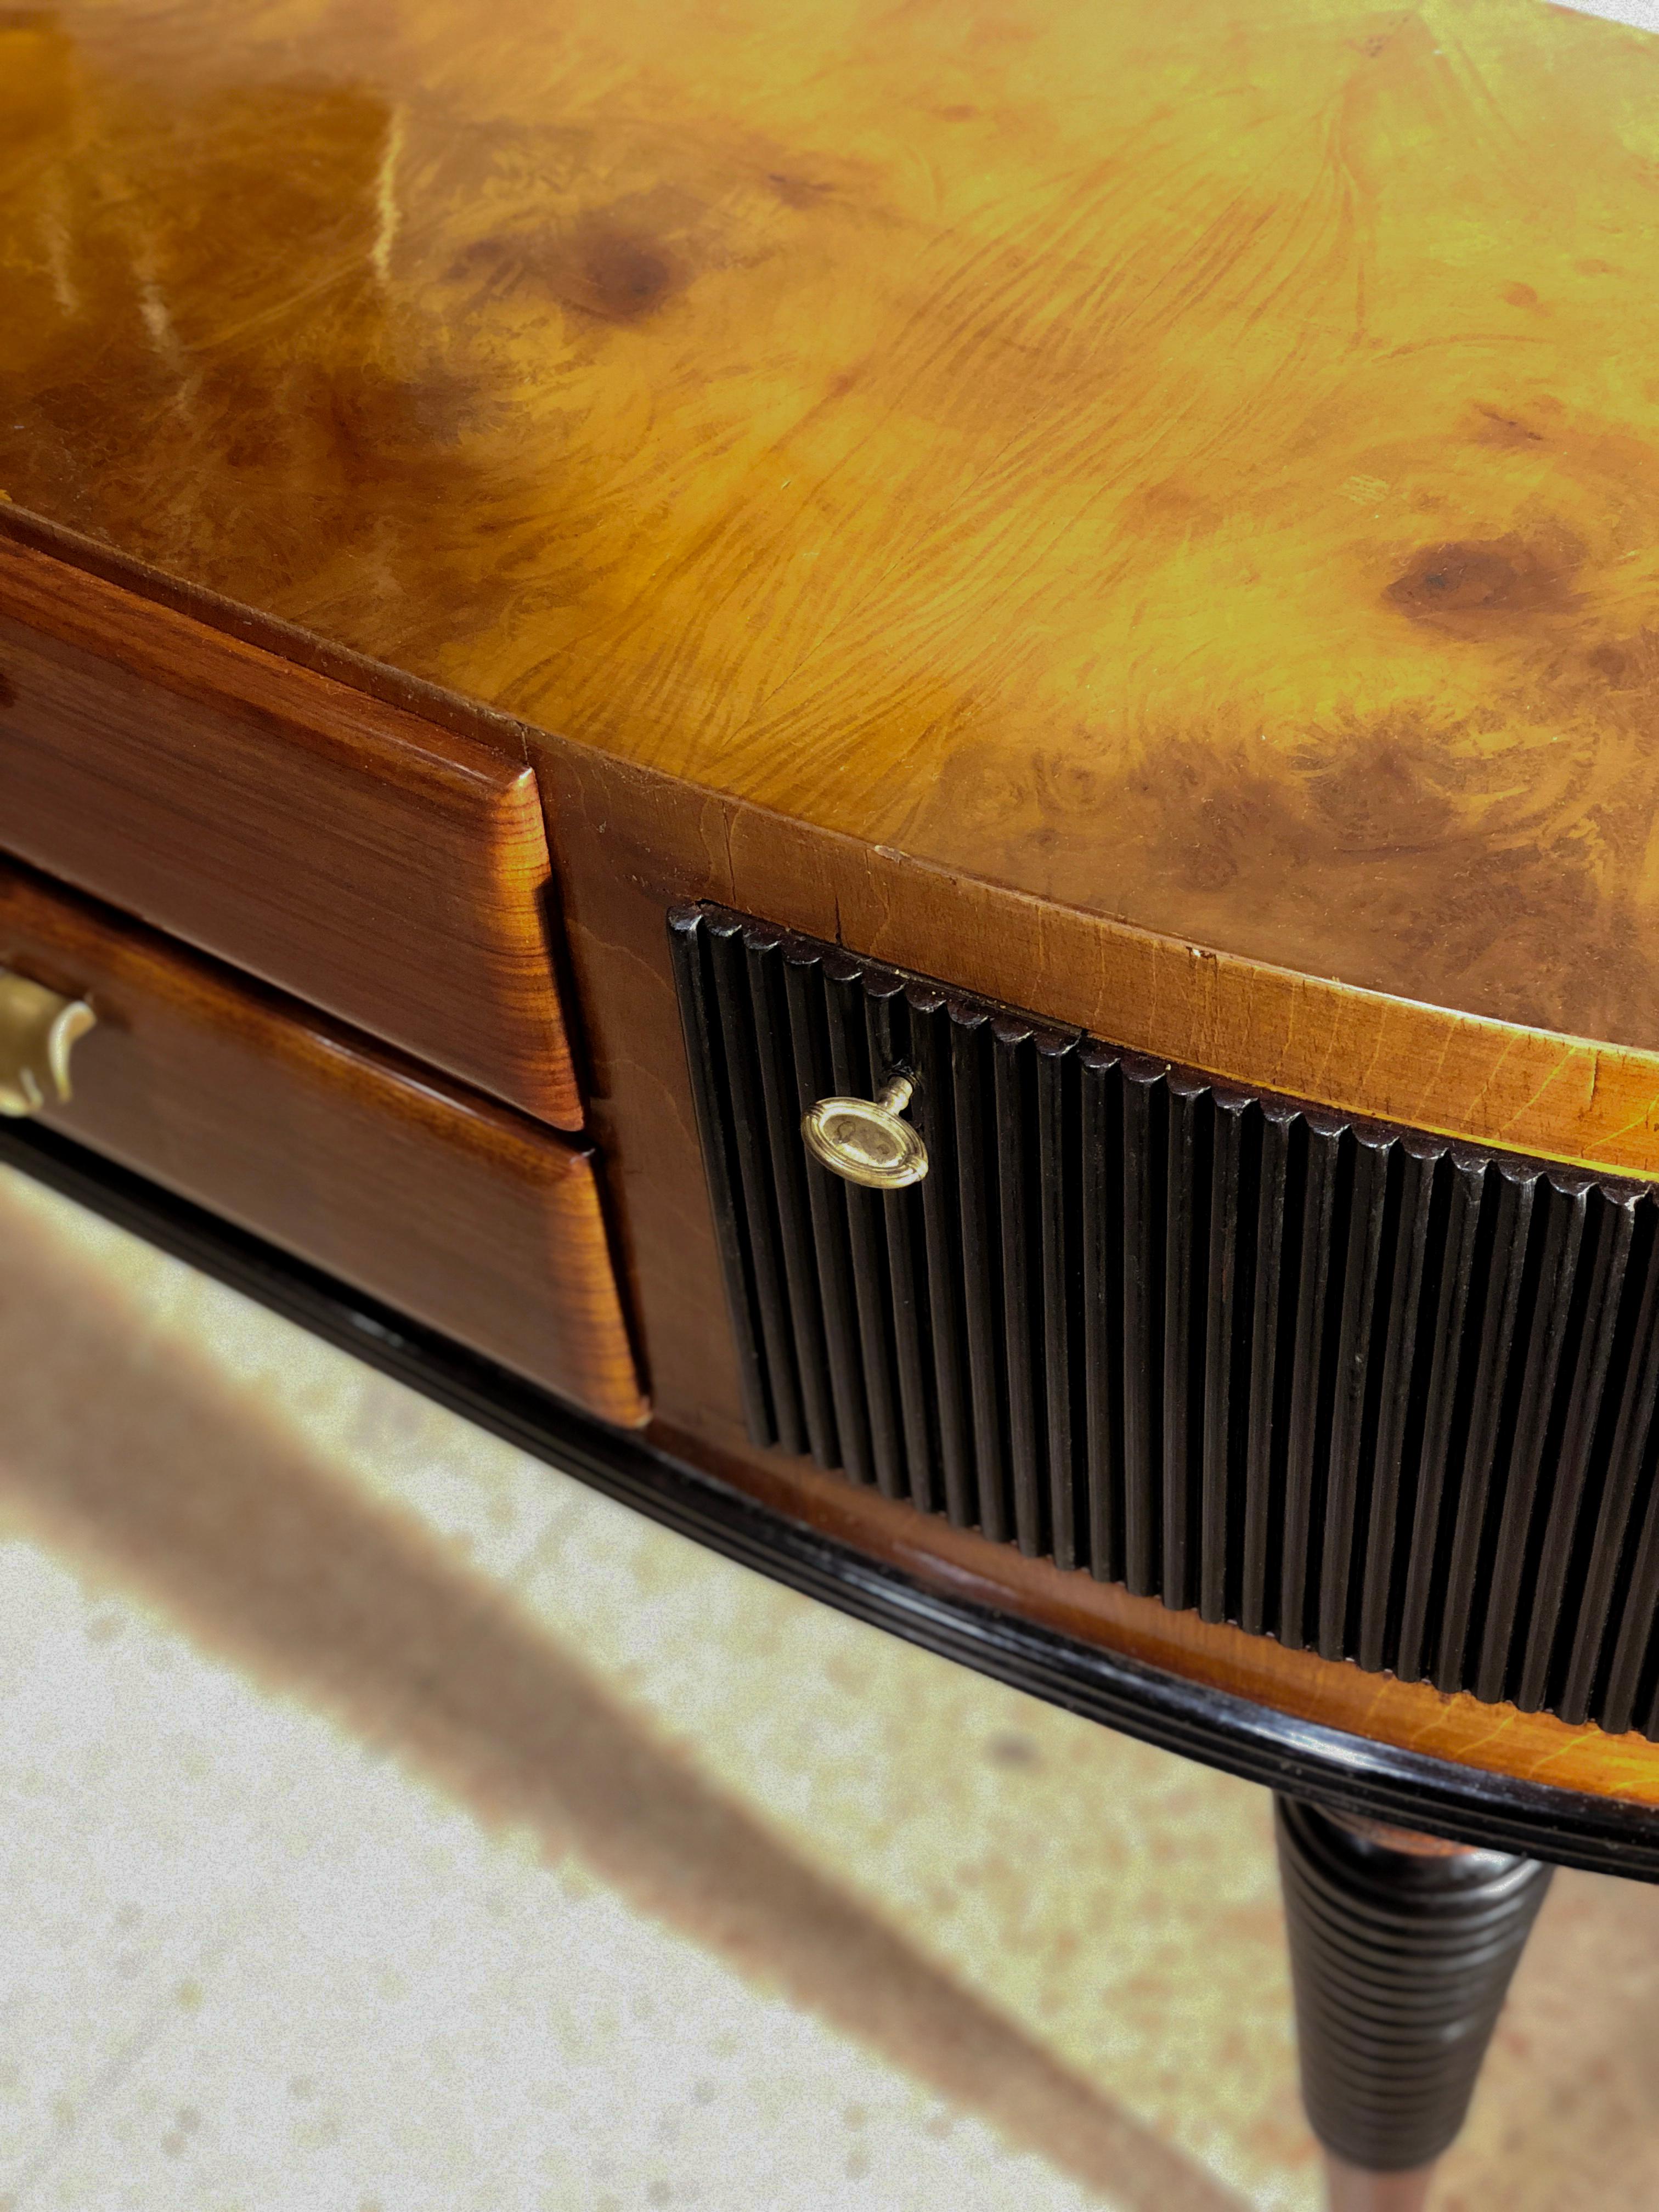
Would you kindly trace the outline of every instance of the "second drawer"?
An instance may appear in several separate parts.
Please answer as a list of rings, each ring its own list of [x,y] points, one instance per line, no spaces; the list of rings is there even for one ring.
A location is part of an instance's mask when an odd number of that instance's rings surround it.
[[[48,1124],[617,1425],[646,1418],[611,1257],[592,1152],[79,898],[26,870],[0,863],[0,966],[93,1007],[97,1024],[74,1048],[72,1100],[47,1107]]]

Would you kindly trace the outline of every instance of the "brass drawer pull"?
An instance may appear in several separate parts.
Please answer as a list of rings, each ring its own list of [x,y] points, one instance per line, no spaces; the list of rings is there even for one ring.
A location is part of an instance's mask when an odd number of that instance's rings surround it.
[[[872,1188],[894,1191],[921,1182],[929,1170],[925,1142],[915,1127],[900,1118],[914,1093],[914,1078],[897,1071],[872,1100],[835,1097],[819,1100],[804,1115],[800,1130],[809,1149],[824,1166],[844,1179]]]
[[[70,1000],[24,977],[0,969],[0,1114],[15,1118],[36,1114],[50,1103],[67,1102],[71,1095],[70,1061],[73,1044],[95,1024],[94,1013],[83,1000]]]

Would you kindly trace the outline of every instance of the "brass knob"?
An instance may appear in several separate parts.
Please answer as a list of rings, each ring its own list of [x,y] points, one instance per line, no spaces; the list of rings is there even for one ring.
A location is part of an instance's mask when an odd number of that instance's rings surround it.
[[[873,1101],[839,1097],[820,1099],[804,1115],[800,1130],[809,1149],[824,1166],[848,1181],[879,1190],[897,1190],[921,1181],[928,1171],[927,1151],[919,1133],[900,1117],[914,1093],[914,1080],[900,1073],[890,1079]]]
[[[0,1114],[18,1118],[39,1113],[47,1103],[67,1101],[70,1097],[70,1057],[75,1042],[95,1024],[94,1012],[83,1000],[70,1000],[21,975],[0,969]]]

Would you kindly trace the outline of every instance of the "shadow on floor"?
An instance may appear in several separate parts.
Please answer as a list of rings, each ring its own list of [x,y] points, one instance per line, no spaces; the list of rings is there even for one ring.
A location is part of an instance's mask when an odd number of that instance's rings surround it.
[[[30,1220],[4,1210],[0,1310],[8,1387],[0,1396],[0,1501],[52,1550],[95,1562],[165,1607],[202,1648],[327,1711],[361,1740],[385,1747],[489,1821],[531,1827],[554,1854],[574,1847],[606,1881],[756,1981],[778,1989],[1065,2171],[1137,2212],[1239,2212],[1239,2200],[811,1869],[641,1729],[485,1580],[468,1574],[410,1521],[371,1505],[185,1351],[157,1353],[125,1306]]]

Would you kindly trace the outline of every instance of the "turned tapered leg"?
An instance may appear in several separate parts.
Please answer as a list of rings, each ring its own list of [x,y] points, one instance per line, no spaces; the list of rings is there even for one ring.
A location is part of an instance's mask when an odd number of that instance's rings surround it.
[[[1464,1848],[1366,1823],[1351,1823],[1282,1796],[1276,1800],[1279,1856],[1296,2005],[1303,2092],[1310,2124],[1328,2154],[1332,2212],[1421,2212],[1433,2163],[1459,2131],[1512,1973],[1553,1869],[1527,1859]]]

